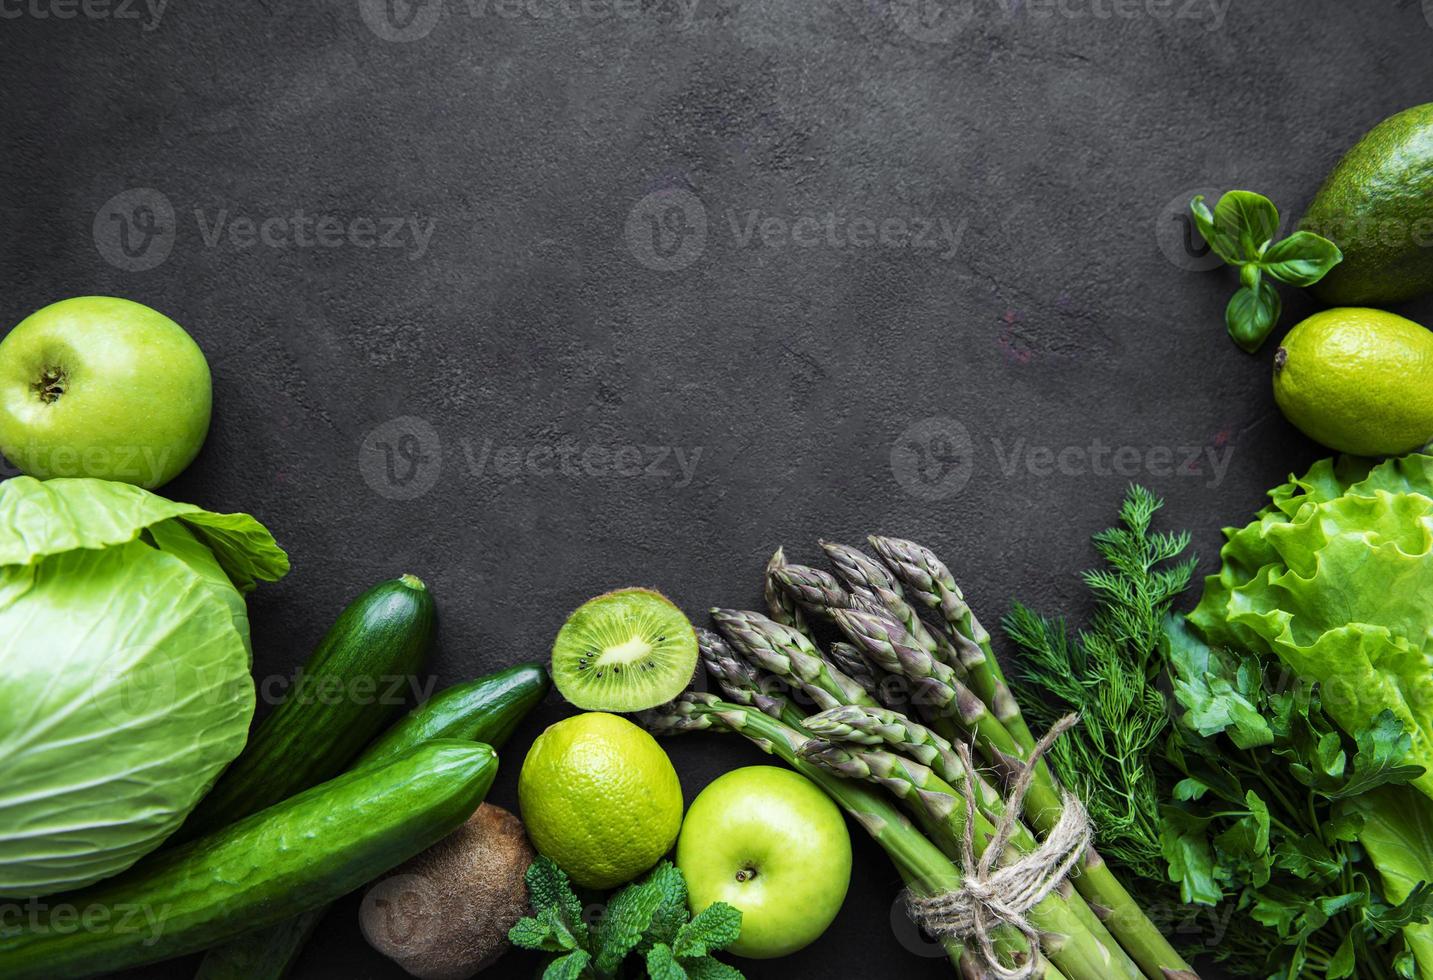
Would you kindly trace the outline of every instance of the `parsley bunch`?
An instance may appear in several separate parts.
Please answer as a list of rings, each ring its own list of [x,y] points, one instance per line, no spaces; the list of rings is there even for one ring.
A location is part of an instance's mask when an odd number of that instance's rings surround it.
[[[693,918],[689,916],[686,885],[681,871],[664,860],[642,882],[632,884],[613,895],[598,923],[589,924],[564,872],[548,858],[540,855],[525,874],[534,915],[520,920],[508,933],[514,946],[556,954],[545,970],[542,980],[609,980],[624,975],[623,964],[632,953],[639,955],[651,980],[742,980],[742,973],[709,955],[737,940],[741,925],[741,911],[716,901]]]
[[[1411,742],[1401,723],[1386,709],[1350,739],[1325,716],[1318,688],[1272,670],[1254,654],[1209,648],[1178,619],[1168,623],[1168,666],[1182,718],[1173,728],[1166,754],[1183,778],[1173,787],[1173,802],[1163,808],[1163,850],[1184,902],[1235,905],[1215,954],[1251,977],[1416,978],[1414,959],[1399,937],[1403,928],[1433,916],[1433,888],[1418,882],[1399,903],[1390,901],[1366,852],[1368,825],[1391,804],[1380,795],[1423,774],[1422,766],[1402,764]]]

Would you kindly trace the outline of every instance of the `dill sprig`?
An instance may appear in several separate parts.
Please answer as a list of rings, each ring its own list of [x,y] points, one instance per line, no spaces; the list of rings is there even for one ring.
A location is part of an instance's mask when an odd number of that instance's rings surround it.
[[[1092,540],[1106,567],[1085,571],[1083,578],[1097,605],[1087,628],[1072,636],[1063,618],[1047,618],[1016,602],[1002,625],[1020,651],[1015,679],[1028,694],[1019,701],[1042,729],[1073,709],[1083,721],[1056,744],[1051,758],[1060,778],[1084,800],[1099,833],[1102,852],[1144,879],[1162,881],[1166,871],[1160,843],[1160,805],[1163,798],[1154,768],[1161,738],[1170,723],[1170,714],[1158,686],[1163,663],[1160,648],[1164,620],[1176,598],[1189,587],[1196,560],[1175,562],[1190,545],[1189,533],[1150,533],[1153,519],[1163,502],[1142,486],[1131,485],[1119,513],[1120,525],[1095,534]]]

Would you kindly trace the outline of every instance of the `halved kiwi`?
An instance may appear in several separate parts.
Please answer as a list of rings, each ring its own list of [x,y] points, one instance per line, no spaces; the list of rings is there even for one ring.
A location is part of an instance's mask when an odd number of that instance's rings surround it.
[[[687,687],[695,672],[699,654],[694,627],[677,606],[655,590],[627,588],[598,596],[581,605],[565,622],[555,640],[552,656],[552,677],[560,693],[574,706],[587,710],[626,712],[645,710],[670,700]]]

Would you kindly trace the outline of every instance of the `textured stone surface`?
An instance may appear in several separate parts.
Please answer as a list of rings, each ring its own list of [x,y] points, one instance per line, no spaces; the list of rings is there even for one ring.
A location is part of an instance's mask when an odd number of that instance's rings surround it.
[[[1173,210],[1198,189],[1260,189],[1296,216],[1341,151],[1381,117],[1427,98],[1428,21],[1419,3],[1068,1],[1058,6],[999,0],[673,0],[613,6],[605,0],[460,0],[386,13],[382,3],[228,4],[71,8],[62,0],[4,2],[0,30],[0,253],[6,322],[62,296],[94,292],[129,296],[172,314],[200,340],[216,372],[217,415],[206,450],[170,495],[259,515],[294,554],[294,574],[253,597],[258,674],[288,675],[347,599],[375,580],[409,570],[430,582],[443,611],[433,679],[443,685],[546,650],[566,611],[594,592],[631,583],[659,585],[696,617],[710,604],[755,604],[761,564],[777,544],[810,561],[818,535],[853,541],[870,530],[908,535],[940,548],[992,624],[1014,596],[1079,615],[1088,534],[1106,525],[1130,477],[1167,496],[1169,521],[1191,528],[1209,569],[1223,524],[1244,520],[1271,484],[1320,455],[1273,408],[1268,355],[1245,357],[1222,336],[1221,314],[1234,282],[1183,250]],[[859,839],[853,892],[829,937],[788,962],[747,964],[750,976],[948,976],[940,962],[909,956],[888,928],[899,882],[878,850]],[[327,920],[298,969],[299,977],[400,975],[361,941],[351,900]],[[670,746],[690,796],[721,771],[763,758],[739,742],[697,736]],[[493,799],[510,807],[525,742],[563,711],[554,700],[515,738]],[[533,962],[509,955],[489,976],[529,976]],[[1287,289],[1285,327],[1313,308]],[[1428,302],[1400,311],[1433,321]]]

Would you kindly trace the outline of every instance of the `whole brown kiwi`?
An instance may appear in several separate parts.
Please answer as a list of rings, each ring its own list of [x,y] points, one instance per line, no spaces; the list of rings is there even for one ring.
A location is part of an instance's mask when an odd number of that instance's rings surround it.
[[[517,817],[502,808],[484,802],[464,826],[371,885],[362,902],[359,922],[369,943],[414,976],[426,980],[462,980],[486,968],[508,948],[507,932],[528,910],[528,894],[523,875],[536,856]]]

